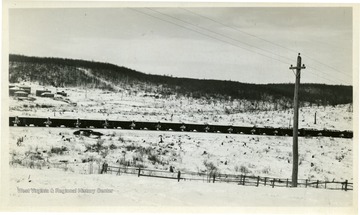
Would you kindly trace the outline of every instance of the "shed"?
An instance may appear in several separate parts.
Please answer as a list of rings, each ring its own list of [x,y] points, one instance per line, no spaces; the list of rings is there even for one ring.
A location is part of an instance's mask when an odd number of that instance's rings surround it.
[[[53,93],[45,92],[41,94],[41,97],[48,97],[53,98],[54,96],[54,94]]]
[[[47,90],[36,90],[36,96],[42,96],[43,93],[51,93],[51,91]]]
[[[15,96],[15,92],[20,91],[21,91],[21,89],[17,87],[13,87],[9,89],[9,96]]]
[[[28,93],[24,91],[17,91],[14,93],[15,97],[27,97],[28,95]]]
[[[63,91],[61,92],[57,92],[56,94],[64,96],[67,96],[67,93]]]
[[[19,86],[19,88],[23,91],[27,92],[29,95],[31,92],[31,87],[25,86]]]

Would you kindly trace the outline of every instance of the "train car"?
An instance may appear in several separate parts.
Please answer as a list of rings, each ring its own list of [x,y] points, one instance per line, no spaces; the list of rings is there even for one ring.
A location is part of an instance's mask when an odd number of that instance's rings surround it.
[[[293,132],[292,128],[254,127],[246,127],[227,125],[194,124],[179,123],[157,122],[118,121],[105,119],[103,120],[77,119],[44,118],[26,117],[9,117],[9,126],[25,126],[48,127],[59,127],[82,128],[94,128],[117,129],[148,130],[169,131],[167,130],[177,131],[198,132],[227,133],[242,134],[265,135],[292,136]],[[344,138],[353,138],[353,131],[322,130],[310,129],[299,129],[298,136],[311,137],[324,136]]]

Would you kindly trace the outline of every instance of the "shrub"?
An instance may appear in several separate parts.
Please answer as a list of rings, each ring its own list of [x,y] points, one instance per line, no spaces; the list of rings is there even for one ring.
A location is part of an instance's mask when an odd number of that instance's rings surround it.
[[[117,149],[117,146],[113,144],[112,143],[109,147],[111,151],[112,150]]]
[[[23,137],[19,137],[17,140],[17,146],[21,146],[23,142]]]
[[[138,148],[133,145],[129,145],[125,146],[125,147],[127,151],[132,151],[136,149],[136,148]]]
[[[241,165],[239,169],[240,172],[245,174],[250,173],[252,172],[246,167],[247,166]]]
[[[269,174],[271,169],[269,168],[271,167],[264,167],[261,172],[264,174]]]
[[[148,156],[148,160],[152,162],[153,164],[160,163],[161,165],[161,161],[159,157],[159,156],[153,154]]]
[[[95,146],[99,149],[102,148],[103,145],[105,141],[104,139],[98,139]]]
[[[89,145],[85,145],[86,148],[85,152],[89,151],[92,152],[98,152],[98,153],[103,150],[107,150],[108,148],[107,146],[103,146],[105,140],[103,139],[98,139],[96,143],[97,144]]]
[[[206,168],[210,171],[214,171],[215,170],[216,172],[217,168],[212,162],[210,162],[204,161],[203,163]]]
[[[62,147],[51,147],[51,148],[50,152],[56,154],[61,155],[65,154],[63,153],[69,150],[64,146],[60,146]]]
[[[119,141],[123,143],[125,142],[125,140],[121,135],[118,139],[118,141]]]
[[[145,148],[145,147],[140,146],[138,149],[138,153],[139,152],[141,156],[146,155],[150,155],[153,150],[151,146],[150,148],[150,146]]]

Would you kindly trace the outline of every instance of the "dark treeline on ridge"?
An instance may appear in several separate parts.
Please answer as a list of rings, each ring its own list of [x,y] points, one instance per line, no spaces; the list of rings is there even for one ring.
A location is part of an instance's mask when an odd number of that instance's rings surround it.
[[[154,92],[164,95],[178,94],[195,98],[234,99],[244,99],[252,101],[264,101],[282,103],[283,108],[290,108],[292,104],[294,88],[294,84],[253,84],[231,81],[184,78],[147,74],[113,64],[81,60],[54,58],[32,57],[20,55],[11,55],[9,57],[9,79],[10,83],[16,83],[20,79],[39,83],[42,85],[49,85],[61,87],[81,86],[98,88],[110,90],[114,90],[114,86],[126,89],[136,88],[149,92]],[[300,98],[303,104],[332,105],[352,103],[352,86],[318,84],[310,84],[302,83],[300,89]],[[87,69],[91,71],[92,76],[88,75],[78,68]],[[99,81],[105,80],[113,84],[111,85]]]

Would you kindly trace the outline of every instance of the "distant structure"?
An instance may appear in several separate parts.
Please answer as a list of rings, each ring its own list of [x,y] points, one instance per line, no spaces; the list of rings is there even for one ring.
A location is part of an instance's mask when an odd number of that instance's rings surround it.
[[[78,128],[79,128],[81,124],[80,119],[79,117],[76,122],[75,124],[74,122],[75,127]]]
[[[61,95],[66,97],[67,95],[67,93],[63,91],[59,92],[56,92],[56,94]]]
[[[131,131],[132,130],[136,127],[135,121],[131,121],[133,122],[130,124]]]
[[[186,128],[185,124],[183,122],[181,128],[180,126],[181,131],[184,131]]]
[[[47,126],[45,127],[49,127],[52,123],[50,119],[50,117],[48,117],[46,121],[43,123]]]
[[[206,131],[204,132],[208,132],[210,129],[210,128],[207,124],[204,130]]]
[[[156,130],[160,130],[161,129],[161,125],[159,121],[158,124],[155,126]]]
[[[45,97],[52,98],[55,96],[53,93],[45,92],[41,94],[41,97]]]
[[[23,91],[24,91],[29,94],[31,93],[31,87],[25,86],[19,86],[19,88]]]
[[[15,93],[14,91],[14,96],[17,97],[27,97],[28,95],[28,93],[24,91],[16,91]]]
[[[9,96],[23,97],[27,97],[31,92],[31,87],[25,86],[19,86],[13,85],[9,85]]]
[[[109,125],[108,119],[105,119],[105,122],[103,124],[104,128],[107,128]]]

